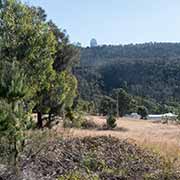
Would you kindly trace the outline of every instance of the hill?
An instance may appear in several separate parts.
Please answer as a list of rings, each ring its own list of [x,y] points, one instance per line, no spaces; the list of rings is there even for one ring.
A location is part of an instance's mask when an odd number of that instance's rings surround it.
[[[132,61],[137,60],[149,60],[151,61],[152,59],[156,60],[160,59],[167,60],[175,60],[180,58],[180,43],[155,43],[149,42],[151,43],[138,44],[118,45],[117,46],[113,45],[106,45],[90,48],[89,47],[81,49],[81,65],[88,66],[95,66],[98,64],[104,64],[105,62],[109,62],[112,60],[121,58],[125,58]]]
[[[128,93],[134,96],[139,96],[148,99],[152,102],[166,105],[171,106],[177,106],[177,102],[180,101],[180,43],[147,43],[143,44],[136,44],[113,46],[105,46],[90,48],[81,48],[81,58],[80,67],[76,69],[76,74],[79,80],[79,87],[80,93],[83,99],[88,100],[92,100],[94,96],[93,94],[100,95],[104,94],[109,95],[113,89],[122,88],[126,89]]]

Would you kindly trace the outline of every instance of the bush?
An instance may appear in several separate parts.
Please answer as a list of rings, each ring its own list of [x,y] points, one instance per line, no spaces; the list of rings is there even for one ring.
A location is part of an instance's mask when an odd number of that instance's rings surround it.
[[[106,122],[108,130],[109,129],[113,129],[117,126],[116,122],[116,118],[112,115],[111,115],[107,118]]]
[[[180,111],[179,109],[178,114],[176,120],[177,123],[180,124]]]
[[[141,119],[147,119],[148,113],[148,111],[146,107],[142,106],[140,106],[139,108],[138,106],[138,111],[137,112],[141,117]]]
[[[74,171],[70,173],[68,173],[68,174],[64,176],[60,176],[58,180],[90,180],[88,179],[95,180],[99,180],[99,177],[95,175],[91,175],[83,173],[79,171]]]
[[[84,123],[84,116],[82,112],[78,112],[74,111],[70,108],[67,108],[66,111],[65,119],[63,123],[63,126],[66,128],[74,128],[72,127],[77,128],[81,128],[82,126],[83,121]]]

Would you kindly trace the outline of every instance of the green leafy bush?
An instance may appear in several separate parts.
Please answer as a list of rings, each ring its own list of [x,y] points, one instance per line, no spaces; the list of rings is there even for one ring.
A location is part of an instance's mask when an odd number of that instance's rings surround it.
[[[108,130],[109,129],[113,129],[117,126],[116,122],[116,118],[112,115],[111,114],[108,118],[107,116],[106,122]]]
[[[101,159],[98,159],[98,158],[95,152],[91,152],[89,153],[85,156],[83,158],[82,162],[82,166],[87,167],[85,168],[89,171],[96,171],[104,169],[106,165],[105,166],[105,161]]]
[[[142,106],[138,107],[137,113],[141,116],[141,119],[147,119],[148,113],[148,111],[146,107]]]
[[[71,109],[72,108],[68,108],[67,107],[66,112],[65,118],[63,122],[63,126],[66,128],[74,128],[72,127],[77,128],[81,128],[82,126],[83,121],[84,123],[84,117],[83,112],[77,112]]]
[[[0,66],[2,69],[0,76],[0,95],[1,99],[0,104],[0,139],[3,143],[7,147],[6,151],[8,155],[8,162],[13,164],[15,166],[18,160],[18,155],[19,153],[22,149],[24,145],[25,135],[25,131],[27,128],[28,114],[24,109],[24,105],[23,100],[25,97],[27,90],[25,82],[26,78],[23,72],[18,63],[15,63],[11,64],[7,62]]]
[[[83,173],[78,171],[73,171],[75,172],[69,173],[67,175],[59,177],[59,179],[57,180],[90,180],[88,179],[93,180],[99,180],[99,177],[95,175],[91,175]]]

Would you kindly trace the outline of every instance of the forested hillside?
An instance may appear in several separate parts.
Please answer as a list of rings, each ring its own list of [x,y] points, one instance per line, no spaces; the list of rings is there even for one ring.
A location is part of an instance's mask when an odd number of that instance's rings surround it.
[[[108,45],[110,46],[105,45],[92,48],[86,47],[88,48],[83,48],[81,52],[81,63],[86,66],[89,65],[95,65],[99,64],[113,60],[123,58],[128,58],[128,60],[136,59],[139,60],[145,60],[147,61],[152,59],[158,59],[156,60],[162,59],[167,60],[167,59],[171,60],[176,59],[180,57],[180,43],[145,43],[143,44],[138,44],[120,45],[116,46]]]
[[[147,43],[143,44],[136,44],[113,46],[101,46],[93,48],[81,48],[81,62],[80,67],[76,69],[76,73],[79,80],[79,87],[81,96],[86,100],[97,100],[93,94],[100,95],[110,95],[113,89],[123,88],[130,94],[137,97],[144,97],[142,98],[148,100],[152,103],[159,104],[165,106],[165,105],[175,107],[179,106],[177,102],[180,100],[180,43]],[[162,110],[167,112],[168,110]]]

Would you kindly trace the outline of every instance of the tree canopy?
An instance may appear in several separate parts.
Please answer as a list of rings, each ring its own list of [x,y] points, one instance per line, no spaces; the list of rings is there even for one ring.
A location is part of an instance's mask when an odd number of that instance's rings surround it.
[[[146,43],[144,44],[135,44],[112,46],[100,46],[92,48],[81,48],[81,55],[80,66],[76,70],[76,75],[79,81],[79,90],[80,96],[86,100],[90,100],[97,101],[97,96],[103,96],[101,95],[111,96],[113,90],[115,89],[122,88],[135,99],[137,106],[148,106],[149,113],[163,113],[168,111],[175,112],[178,108],[178,103],[180,100],[180,54],[180,43]]]

